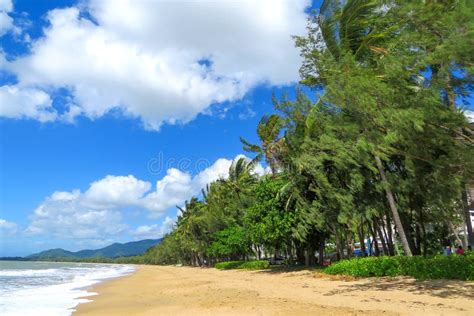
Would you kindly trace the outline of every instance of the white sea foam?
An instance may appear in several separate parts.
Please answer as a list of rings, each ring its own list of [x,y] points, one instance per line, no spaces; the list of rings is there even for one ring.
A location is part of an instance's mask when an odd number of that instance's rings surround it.
[[[59,271],[57,270],[59,269],[54,269],[34,270],[29,269],[27,270],[23,270],[17,269],[19,270],[0,270],[0,277],[5,276],[5,277],[10,276],[23,276],[27,277],[36,276],[45,276],[53,274]]]
[[[0,315],[4,316],[15,315],[70,315],[78,304],[90,301],[88,297],[96,294],[86,291],[90,286],[106,279],[125,275],[134,271],[134,267],[127,265],[81,264],[39,263],[28,262],[12,268],[11,262],[9,268],[0,263]]]

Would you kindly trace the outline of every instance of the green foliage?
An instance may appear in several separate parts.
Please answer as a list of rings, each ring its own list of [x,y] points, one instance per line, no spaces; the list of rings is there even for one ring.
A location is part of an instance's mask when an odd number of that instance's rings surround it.
[[[255,261],[234,261],[220,262],[215,265],[215,268],[222,270],[235,269],[258,270],[260,270],[269,268],[269,262],[267,261],[261,260],[257,260]]]
[[[323,1],[318,15],[314,16],[306,36],[296,37],[296,44],[304,60],[300,71],[302,83],[318,92],[315,102],[299,90],[294,100],[273,98],[277,112],[262,117],[256,129],[259,143],[254,144],[242,139],[243,149],[256,155],[251,162],[241,158],[232,164],[228,178],[213,182],[203,191],[202,198],[193,197],[182,209],[174,230],[158,245],[145,254],[147,262],[166,264],[179,263],[195,265],[212,264],[217,261],[259,257],[263,255],[286,255],[299,262],[314,263],[316,249],[323,257],[326,244],[338,259],[350,257],[356,244],[366,249],[365,239],[380,240],[374,251],[376,255],[411,254],[429,256],[436,254],[444,244],[460,243],[457,229],[465,219],[464,183],[471,183],[474,176],[474,143],[472,129],[457,103],[472,94],[474,85],[474,7],[467,1],[329,1]],[[449,266],[469,260],[456,258],[410,259],[382,257],[340,264],[349,268],[358,264],[350,273],[364,275],[414,275],[420,278],[450,276],[453,270]],[[259,178],[252,171],[256,162],[264,159],[272,173]],[[438,268],[428,270],[429,263]]]
[[[447,279],[474,280],[474,255],[469,255],[463,256],[453,255],[451,256],[438,256],[430,258],[426,258],[418,256],[410,257],[370,257],[339,261],[326,268],[324,272],[330,274],[340,274],[360,277],[407,276],[411,276],[417,279]]]
[[[253,243],[263,245],[267,248],[274,249],[279,247],[291,236],[291,232],[294,221],[294,214],[285,210],[284,201],[279,195],[285,181],[274,177],[263,177],[256,185],[253,190],[254,196],[254,203],[247,210],[245,217],[245,224],[248,230]]]
[[[257,154],[254,161],[260,161],[264,156],[268,165],[271,169],[272,173],[276,173],[278,164],[279,154],[281,154],[282,139],[280,137],[281,130],[283,126],[283,120],[279,115],[274,114],[262,117],[257,127],[257,133],[261,142],[261,146],[250,143],[241,137],[244,150],[250,152]]]
[[[212,256],[219,257],[229,257],[236,256],[249,253],[251,245],[250,240],[247,233],[245,229],[239,226],[232,226],[216,233],[215,234],[215,239],[208,249],[208,254]]]

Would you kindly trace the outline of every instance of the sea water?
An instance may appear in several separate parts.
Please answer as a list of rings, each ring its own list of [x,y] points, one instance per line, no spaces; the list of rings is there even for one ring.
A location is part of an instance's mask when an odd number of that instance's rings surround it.
[[[128,274],[134,271],[134,267],[129,265],[77,263],[34,262],[24,261],[0,261],[0,316],[19,315],[71,315],[78,304],[90,301],[89,297],[96,294],[87,291],[91,285],[98,283],[103,280]]]

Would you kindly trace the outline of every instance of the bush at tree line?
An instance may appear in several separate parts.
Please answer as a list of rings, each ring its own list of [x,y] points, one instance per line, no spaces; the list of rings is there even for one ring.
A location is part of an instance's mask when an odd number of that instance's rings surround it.
[[[324,270],[324,272],[333,275],[337,274],[348,275],[356,277],[371,277],[394,276],[411,276],[417,279],[447,279],[474,280],[474,253],[463,256],[454,255],[450,256],[439,256],[428,258],[418,256],[412,257],[403,257],[399,256],[395,257],[376,257],[358,258],[336,262]]]
[[[260,260],[256,260],[254,261],[230,261],[217,263],[214,267],[221,270],[236,269],[257,270],[266,269],[270,266],[268,261]]]

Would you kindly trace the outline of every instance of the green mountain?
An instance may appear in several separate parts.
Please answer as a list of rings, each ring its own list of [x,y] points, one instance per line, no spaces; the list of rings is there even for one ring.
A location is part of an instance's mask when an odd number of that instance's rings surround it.
[[[110,258],[134,256],[143,254],[149,248],[159,243],[162,239],[148,239],[144,240],[125,243],[115,243],[100,249],[90,250],[83,250],[75,252],[68,251],[60,248],[52,249],[33,254],[26,257],[27,259],[34,260],[62,258],[94,258],[101,257]]]

